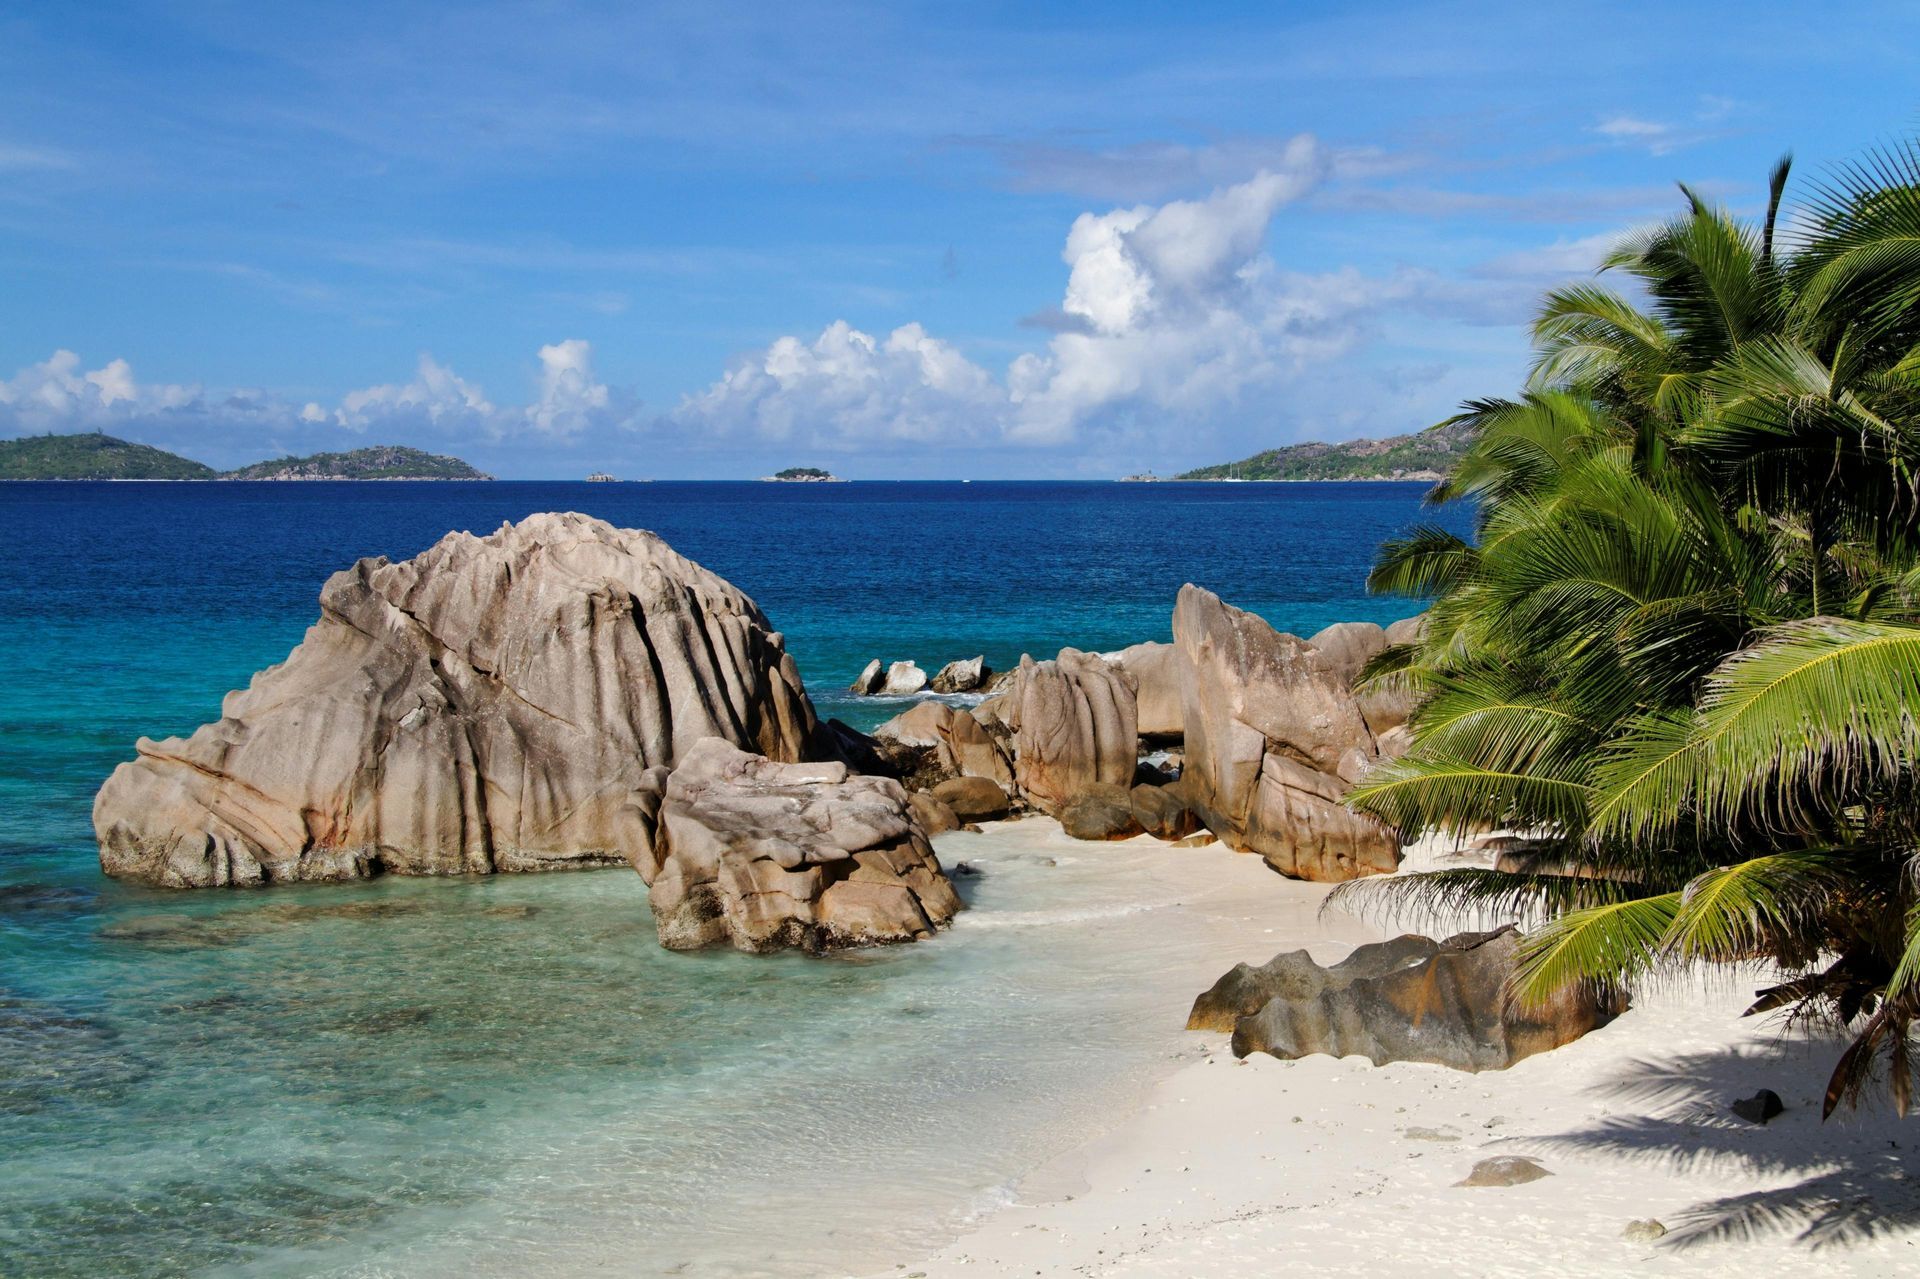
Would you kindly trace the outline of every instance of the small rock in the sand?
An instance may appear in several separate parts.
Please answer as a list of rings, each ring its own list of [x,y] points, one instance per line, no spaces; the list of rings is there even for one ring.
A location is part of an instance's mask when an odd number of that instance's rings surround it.
[[[1040,864],[1047,867],[1057,867],[1058,863],[1054,858],[1041,858]]]
[[[1648,1218],[1630,1221],[1622,1232],[1622,1237],[1627,1240],[1637,1242],[1650,1242],[1660,1239],[1669,1233],[1667,1228],[1660,1220]]]
[[[1459,1140],[1457,1134],[1440,1129],[1424,1127],[1410,1127],[1405,1129],[1403,1134],[1408,1140],[1439,1142],[1451,1142]]]
[[[1735,1100],[1729,1107],[1735,1115],[1756,1124],[1764,1124],[1784,1111],[1784,1105],[1777,1093],[1769,1089],[1761,1089],[1752,1096]]]
[[[1498,1156],[1477,1162],[1466,1178],[1453,1184],[1459,1187],[1510,1187],[1528,1183],[1553,1175],[1531,1158],[1520,1156]]]

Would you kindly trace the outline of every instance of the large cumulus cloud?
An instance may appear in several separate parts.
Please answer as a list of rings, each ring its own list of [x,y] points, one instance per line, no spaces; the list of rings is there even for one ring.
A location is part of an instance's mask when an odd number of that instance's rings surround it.
[[[1039,446],[1066,445],[1149,414],[1189,421],[1232,412],[1254,390],[1282,385],[1308,361],[1335,356],[1358,341],[1368,312],[1405,285],[1346,271],[1314,276],[1282,271],[1264,249],[1276,213],[1316,185],[1321,167],[1308,147],[1285,171],[1266,171],[1200,198],[1081,214],[1067,233],[1061,256],[1067,271],[1061,302],[1040,320],[1054,331],[1043,350],[1022,355],[997,375],[914,323],[878,338],[837,320],[811,339],[786,335],[741,361],[712,385],[683,399],[667,418],[678,426],[718,434],[845,448],[897,440],[960,444],[987,440]]]

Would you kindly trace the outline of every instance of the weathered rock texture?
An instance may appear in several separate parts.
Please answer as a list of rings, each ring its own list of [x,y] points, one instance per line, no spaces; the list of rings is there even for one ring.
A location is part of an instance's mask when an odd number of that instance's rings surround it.
[[[1002,749],[981,722],[966,711],[937,701],[924,701],[874,729],[874,737],[931,751],[930,769],[941,779],[951,776],[988,778],[1009,789],[1013,784],[1013,768]]]
[[[1134,814],[1131,792],[1125,787],[1095,782],[1077,793],[1060,811],[1059,820],[1066,834],[1077,839],[1095,841],[1127,839],[1142,832],[1143,827]]]
[[[969,692],[978,689],[992,673],[985,665],[983,656],[977,656],[973,658],[949,662],[936,673],[929,684],[930,691],[939,694],[948,694]]]
[[[1097,656],[1069,648],[1061,650],[1056,660],[1037,662],[1025,655],[998,714],[1013,733],[1015,783],[1031,804],[1052,815],[1089,786],[1098,782],[1123,787],[1131,785],[1138,758],[1136,684],[1132,675]]]
[[[1112,661],[1136,679],[1137,731],[1142,738],[1150,741],[1179,739],[1185,731],[1178,652],[1171,643],[1150,642],[1132,645],[1112,655]]]
[[[1378,754],[1376,742],[1344,675],[1352,660],[1345,648],[1330,659],[1306,642],[1275,630],[1258,616],[1231,607],[1210,592],[1189,584],[1180,591],[1173,618],[1182,696],[1186,793],[1207,827],[1232,848],[1260,853],[1277,871],[1304,879],[1329,881],[1394,871],[1399,859],[1398,841],[1384,825],[1343,807],[1344,792]]]
[[[1305,950],[1283,953],[1259,968],[1240,963],[1194,1002],[1188,1029],[1232,1030],[1236,1057],[1259,1051],[1289,1059],[1317,1053],[1365,1056],[1378,1065],[1393,1061],[1429,1062],[1469,1071],[1505,1068],[1526,1057],[1565,1044],[1610,1021],[1626,1008],[1625,996],[1613,991],[1574,989],[1538,1009],[1509,1004],[1504,989],[1517,960],[1519,934],[1511,926],[1493,932],[1460,934],[1440,942],[1413,934],[1358,948],[1346,959],[1328,968],[1315,964]]]
[[[672,950],[727,945],[752,953],[795,947],[812,952],[921,939],[949,921],[961,906],[898,782],[850,774],[843,763],[780,764],[710,737],[688,750],[666,781],[654,833],[633,860],[648,885],[661,943]]]
[[[718,737],[778,760],[800,760],[816,730],[814,713],[782,638],[747,596],[646,532],[623,530],[579,514],[541,514],[483,537],[454,532],[412,561],[365,560],[331,577],[320,594],[321,616],[288,658],[224,700],[221,719],[185,739],[139,740],[136,759],[117,768],[96,797],[94,816],[102,865],[108,874],[173,888],[355,878],[379,873],[464,874],[618,864],[645,841],[645,821],[631,800],[651,767],[672,764],[701,738]]]

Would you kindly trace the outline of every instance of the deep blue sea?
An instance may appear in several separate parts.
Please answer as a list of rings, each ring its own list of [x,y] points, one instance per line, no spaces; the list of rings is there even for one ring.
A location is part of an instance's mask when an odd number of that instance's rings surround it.
[[[939,664],[982,652],[995,667],[1070,645],[1097,651],[1168,636],[1174,592],[1192,580],[1300,635],[1342,619],[1395,620],[1413,606],[1365,595],[1363,577],[1380,541],[1423,519],[1420,484],[671,483],[416,484],[0,484],[0,1275],[813,1274],[903,1261],[1006,1193],[1009,1178],[1085,1133],[1174,1054],[1194,980],[1249,955],[1209,952],[1167,921],[1191,905],[1146,854],[1039,853],[1007,836],[945,836],[940,851],[985,866],[961,926],[931,943],[822,961],[659,951],[637,877],[626,872],[185,894],[130,889],[100,876],[89,826],[92,792],[138,737],[183,734],[217,715],[221,696],[299,642],[326,576],[362,556],[409,557],[454,528],[482,532],[540,510],[577,510],[656,533],[751,594],[782,631],[823,713],[869,727],[900,707],[848,698],[843,688],[869,658]]]

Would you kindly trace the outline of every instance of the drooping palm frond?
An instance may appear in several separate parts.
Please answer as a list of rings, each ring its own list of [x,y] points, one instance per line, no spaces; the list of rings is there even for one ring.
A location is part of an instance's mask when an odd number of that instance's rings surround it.
[[[1631,838],[1664,829],[1687,808],[1714,824],[1746,823],[1808,831],[1822,830],[1834,807],[1854,800],[1862,786],[1914,765],[1920,745],[1920,628],[1824,617],[1775,627],[1758,643],[1728,658],[1705,684],[1697,713],[1648,716],[1622,735],[1596,770],[1592,822],[1602,834]]]
[[[1649,897],[1632,898],[1568,911],[1529,935],[1522,942],[1520,960],[1509,987],[1510,996],[1522,1005],[1543,1005],[1567,987],[1583,983],[1631,984],[1664,961],[1663,943],[1680,908],[1683,895],[1675,892]]]
[[[1412,755],[1377,766],[1346,798],[1351,806],[1374,815],[1401,832],[1444,831],[1461,833],[1480,828],[1514,827],[1574,830],[1582,829],[1592,789],[1578,776],[1553,776],[1537,769],[1496,769],[1458,758]]]

